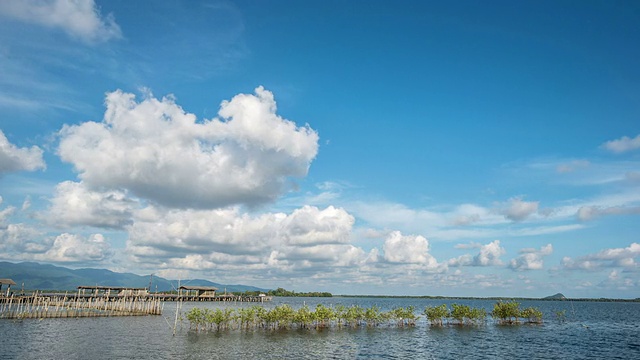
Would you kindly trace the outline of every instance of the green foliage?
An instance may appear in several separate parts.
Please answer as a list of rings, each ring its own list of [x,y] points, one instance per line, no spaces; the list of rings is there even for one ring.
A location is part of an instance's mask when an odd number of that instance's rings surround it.
[[[252,306],[254,307],[242,308],[238,309],[236,318],[239,322],[240,328],[244,329],[248,329],[255,324],[257,316],[256,306]]]
[[[392,317],[397,321],[397,325],[401,327],[406,326],[414,326],[417,318],[415,314],[415,306],[409,306],[406,308],[401,308],[403,307],[396,308],[391,311]]]
[[[479,325],[485,322],[487,314],[485,309],[481,308],[472,308],[466,305],[452,304],[452,308],[450,312],[445,303],[437,307],[436,306],[426,307],[423,313],[427,318],[427,319],[432,326],[443,326],[444,324],[467,325]]]
[[[190,324],[190,329],[201,330],[215,330],[238,329],[247,330],[261,328],[270,330],[295,328],[300,329],[310,329],[314,328],[318,330],[335,327],[339,328],[346,327],[357,328],[363,326],[371,327],[384,326],[394,326],[399,327],[414,326],[419,318],[416,314],[414,306],[398,307],[388,311],[383,311],[376,305],[366,308],[356,305],[349,307],[338,305],[334,307],[318,304],[312,311],[306,304],[296,310],[287,304],[282,304],[269,309],[258,305],[242,308],[236,310],[228,308],[206,309],[193,308],[185,315]],[[472,308],[466,305],[452,304],[451,309],[444,305],[426,307],[423,313],[429,323],[433,326],[442,326],[446,324],[465,326],[485,323],[487,314],[486,310],[481,308]],[[512,301],[506,302],[500,301],[495,304],[491,315],[500,324],[518,324],[522,318],[527,323],[542,324],[542,311],[532,307],[520,310],[519,303]]]
[[[505,302],[499,301],[494,304],[493,310],[491,314],[493,318],[497,320],[501,324],[515,324],[519,323],[520,311],[519,307],[520,305],[517,301],[509,301]]]
[[[291,325],[295,318],[296,312],[292,309],[290,305],[286,304],[277,306],[272,310],[273,314],[274,321],[277,327],[282,329],[283,328],[287,328],[291,327]]]
[[[307,305],[305,305],[299,309],[295,312],[293,321],[301,328],[309,328],[313,321],[314,316]]]
[[[469,316],[470,322],[477,325],[483,323],[487,320],[486,319],[487,314],[485,309],[481,308],[472,308],[470,311]]]
[[[357,305],[356,305],[347,309],[347,311],[345,315],[345,321],[352,327],[356,327],[361,325],[363,320],[364,320],[364,316],[365,312],[364,309]]]
[[[465,319],[469,318],[470,310],[470,306],[455,304],[456,303],[452,304],[452,309],[450,315],[450,316],[458,325],[462,325],[465,323]]]
[[[382,319],[382,314],[380,310],[377,306],[376,307],[375,305],[371,307],[366,309],[364,313],[364,319],[366,322],[368,327],[373,327],[377,326]]]
[[[520,317],[524,318],[528,323],[533,323],[538,324],[542,323],[542,319],[543,315],[541,311],[537,308],[529,307],[530,308],[523,309],[521,312]]]
[[[566,320],[566,310],[561,310],[563,311],[556,311],[555,313],[557,322],[564,323]]]
[[[539,309],[531,307],[521,310],[519,302],[511,301],[506,302],[498,301],[494,306],[491,316],[497,320],[499,324],[519,324],[522,317],[527,323],[538,324],[542,323],[543,314]]]
[[[345,325],[347,312],[347,308],[343,305],[340,304],[335,307],[334,310],[337,323],[337,326],[340,328]]]
[[[195,328],[196,330],[197,331],[201,325],[205,324],[205,317],[204,312],[202,309],[196,308],[192,308],[186,315],[186,317],[190,324],[190,328]]]
[[[444,321],[449,315],[449,311],[446,304],[443,304],[439,306],[430,306],[426,307],[423,313],[427,318],[431,325],[442,326],[444,325]]]
[[[332,320],[336,318],[335,313],[332,308],[327,307],[321,304],[318,304],[314,313],[314,319],[316,324],[316,328],[323,328],[328,327]]]

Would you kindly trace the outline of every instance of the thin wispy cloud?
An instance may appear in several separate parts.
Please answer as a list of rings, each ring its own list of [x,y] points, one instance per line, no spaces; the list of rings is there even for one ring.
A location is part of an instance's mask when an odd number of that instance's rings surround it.
[[[93,0],[26,0],[22,1],[6,1],[0,2],[0,15],[33,24],[62,30],[71,36],[88,43],[102,42],[123,37],[120,28],[112,14],[102,15]]]
[[[19,147],[9,142],[9,141],[2,131],[0,129],[0,177],[4,173],[20,171],[33,171],[41,169],[45,169],[46,165],[43,159],[43,150],[37,146],[25,147]]]
[[[611,152],[618,154],[624,153],[640,149],[640,135],[638,135],[633,138],[627,137],[629,136],[624,136],[618,139],[605,142],[602,146],[605,149]]]

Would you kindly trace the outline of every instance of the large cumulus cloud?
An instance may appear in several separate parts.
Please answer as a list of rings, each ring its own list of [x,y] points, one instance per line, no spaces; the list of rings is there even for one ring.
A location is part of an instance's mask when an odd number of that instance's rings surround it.
[[[188,208],[219,208],[234,204],[256,205],[274,200],[286,190],[289,177],[304,177],[318,150],[318,134],[308,126],[302,127],[277,115],[273,94],[259,86],[253,94],[239,94],[229,101],[222,102],[218,118],[199,122],[194,115],[186,112],[170,97],[159,99],[150,96],[138,103],[134,95],[120,91],[111,92],[106,98],[106,111],[102,122],[86,122],[79,125],[65,126],[60,133],[61,138],[58,153],[63,160],[73,164],[83,182],[90,188],[126,189],[138,196],[167,206]]]
[[[510,260],[508,267],[512,269],[517,271],[528,270],[538,270],[542,269],[544,264],[543,259],[544,257],[549,255],[553,252],[553,248],[551,244],[547,244],[538,250],[533,248],[528,248],[520,250],[520,254],[517,258]]]
[[[466,254],[448,261],[448,266],[497,266],[502,265],[502,260],[499,258],[507,252],[500,244],[500,240],[495,240],[485,245],[475,244],[471,245],[471,247],[479,247],[479,253],[474,256]],[[464,246],[461,248],[465,248],[468,246]]]
[[[430,247],[428,241],[425,237],[418,235],[403,235],[398,231],[393,231],[386,237],[383,247],[385,260],[391,263],[420,264],[428,268],[436,268],[438,264],[435,258],[429,252]]]

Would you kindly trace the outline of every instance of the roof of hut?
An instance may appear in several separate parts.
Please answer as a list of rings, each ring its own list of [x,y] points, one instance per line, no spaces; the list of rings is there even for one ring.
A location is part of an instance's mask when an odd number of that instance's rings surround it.
[[[83,285],[76,287],[79,289],[88,289],[109,290],[114,290],[118,291],[125,290],[147,290],[147,288],[136,288],[132,287],[112,286],[100,286],[94,285],[90,286],[84,285]]]
[[[16,283],[11,279],[0,279],[0,285],[16,285]]]

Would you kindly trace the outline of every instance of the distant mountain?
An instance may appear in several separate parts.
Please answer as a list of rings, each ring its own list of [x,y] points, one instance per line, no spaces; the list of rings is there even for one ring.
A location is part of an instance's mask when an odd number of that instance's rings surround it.
[[[114,286],[125,287],[148,287],[151,280],[151,291],[168,291],[175,290],[178,286],[178,281],[150,275],[143,276],[130,273],[119,273],[104,269],[85,268],[81,269],[73,269],[57,266],[32,262],[13,263],[0,261],[0,278],[11,278],[17,283],[16,288],[21,289],[23,282],[25,290],[76,290],[77,286],[84,285]],[[246,285],[225,285],[201,279],[180,280],[181,285],[216,286],[220,291],[235,292],[255,291],[266,292],[270,290]]]
[[[545,297],[542,299],[549,300],[566,300],[567,298],[561,293],[557,293],[557,294]]]

